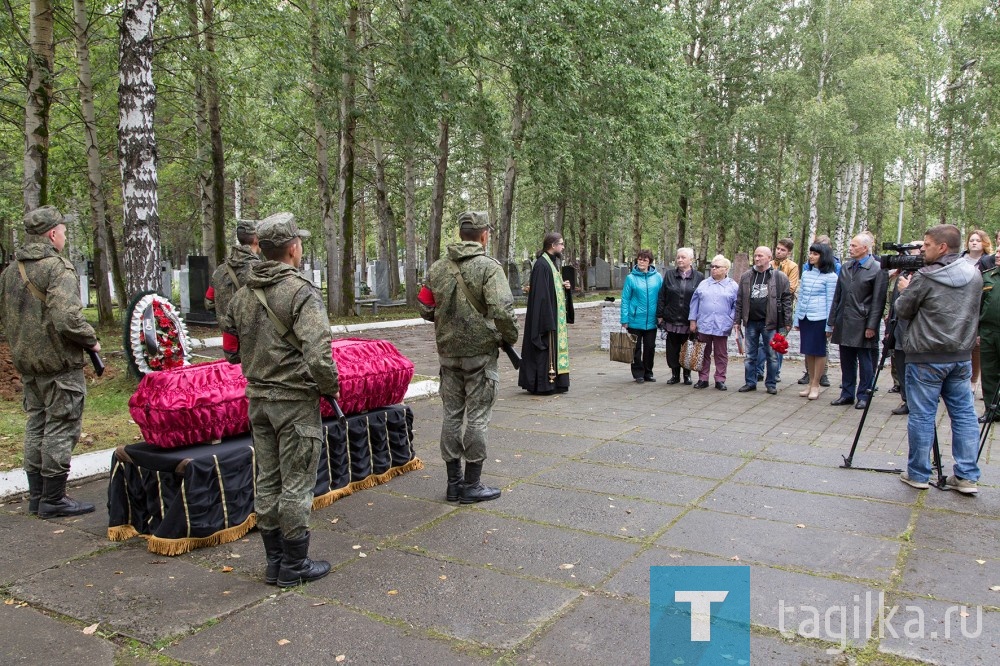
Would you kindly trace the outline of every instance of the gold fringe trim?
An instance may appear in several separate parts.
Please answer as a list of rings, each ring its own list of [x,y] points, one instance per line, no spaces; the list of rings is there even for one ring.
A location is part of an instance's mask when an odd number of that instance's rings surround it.
[[[107,531],[108,539],[112,541],[125,541],[134,537],[141,536],[139,532],[130,524],[126,524],[124,525],[109,527]]]
[[[387,482],[393,478],[411,471],[420,470],[425,467],[419,458],[414,458],[404,465],[391,468],[382,474],[371,475],[360,481],[353,482],[342,488],[335,489],[313,499],[312,509],[315,511],[329,506],[340,499],[361,490],[368,489]]]
[[[169,556],[180,555],[202,547],[215,546],[235,541],[243,537],[256,526],[256,513],[251,513],[243,523],[217,532],[206,537],[194,538],[169,539],[150,536],[147,545],[149,551],[160,555]]]

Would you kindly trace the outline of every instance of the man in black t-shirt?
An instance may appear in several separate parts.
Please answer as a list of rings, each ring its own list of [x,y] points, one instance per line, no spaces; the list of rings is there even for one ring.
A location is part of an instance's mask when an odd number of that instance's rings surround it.
[[[765,385],[769,394],[777,394],[777,353],[769,345],[775,333],[780,332],[787,335],[792,317],[792,297],[787,276],[771,266],[772,254],[770,248],[761,246],[755,250],[753,266],[741,276],[736,304],[736,330],[738,336],[746,333],[745,385],[738,390],[742,392],[755,391],[757,382],[757,357],[762,344],[766,355],[766,370]]]

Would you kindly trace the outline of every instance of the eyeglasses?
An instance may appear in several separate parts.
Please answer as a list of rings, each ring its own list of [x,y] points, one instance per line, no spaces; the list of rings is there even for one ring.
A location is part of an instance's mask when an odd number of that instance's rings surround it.
[[[710,267],[711,269],[726,268],[725,266],[719,265],[711,265]]]

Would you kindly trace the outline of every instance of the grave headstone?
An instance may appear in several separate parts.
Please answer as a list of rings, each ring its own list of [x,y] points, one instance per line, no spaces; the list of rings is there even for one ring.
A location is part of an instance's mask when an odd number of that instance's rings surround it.
[[[178,280],[180,296],[181,315],[186,315],[191,309],[190,289],[189,276],[189,270],[185,267],[179,270]]]
[[[379,260],[375,262],[376,266],[375,275],[375,286],[374,290],[375,296],[380,303],[387,303],[391,301],[389,267],[386,261]]]
[[[611,267],[609,263],[602,258],[597,258],[594,268],[595,272],[593,284],[597,290],[610,290],[612,287],[611,272]]]
[[[205,294],[210,284],[211,275],[209,258],[205,256],[188,256],[188,277],[190,309],[185,318],[185,322],[209,326],[217,325],[215,314],[207,310],[205,303]]]
[[[78,276],[79,290],[81,302],[84,307],[90,307],[90,301],[89,278],[87,268],[87,262],[79,262],[75,266]]]
[[[518,269],[517,264],[513,262],[508,262],[507,267],[507,274],[509,287],[513,296],[516,298],[522,294],[521,287],[521,278]]]
[[[312,282],[318,289],[322,289],[322,284],[321,277],[322,273],[320,269],[314,269],[311,271],[312,275]]]
[[[623,287],[625,279],[631,271],[630,267],[625,265],[618,265],[620,266],[615,266],[612,272],[612,289],[620,289]]]
[[[169,261],[163,261],[161,264],[161,289],[159,293],[166,299],[172,299],[173,276],[174,272]]]

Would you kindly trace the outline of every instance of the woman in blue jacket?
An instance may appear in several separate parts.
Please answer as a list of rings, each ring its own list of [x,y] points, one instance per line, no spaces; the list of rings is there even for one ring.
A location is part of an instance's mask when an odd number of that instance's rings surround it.
[[[829,245],[822,243],[815,243],[809,247],[808,261],[810,269],[802,272],[797,302],[793,319],[796,330],[800,330],[801,352],[805,357],[806,372],[810,379],[809,387],[800,392],[800,396],[813,400],[819,397],[820,379],[824,374],[826,362],[826,337],[832,329],[827,323],[837,285],[837,276],[832,250]]]
[[[654,382],[653,369],[657,328],[656,315],[659,292],[662,285],[662,278],[653,265],[653,256],[651,250],[643,249],[637,254],[635,265],[625,281],[622,292],[620,321],[623,329],[637,338],[633,360],[631,367],[633,377],[637,383]]]

